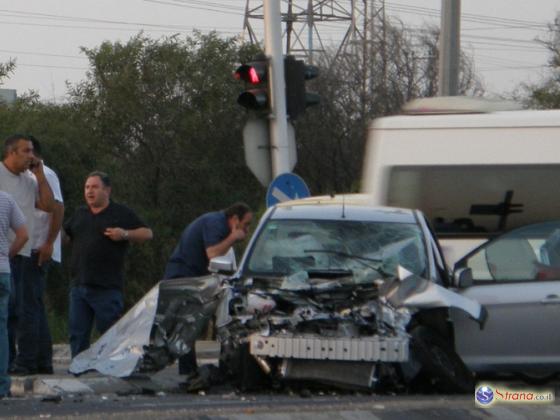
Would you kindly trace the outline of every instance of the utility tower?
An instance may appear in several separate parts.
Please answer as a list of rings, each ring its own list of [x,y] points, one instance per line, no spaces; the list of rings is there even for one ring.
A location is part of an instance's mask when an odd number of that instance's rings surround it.
[[[280,0],[281,4],[283,43],[284,54],[294,56],[312,64],[322,61],[329,65],[336,60],[342,59],[349,54],[365,58],[374,56],[373,52],[382,38],[385,25],[379,25],[379,22],[384,22],[384,0]],[[244,27],[244,34],[253,44],[260,44],[258,33],[262,33],[263,9],[262,0],[246,0]]]

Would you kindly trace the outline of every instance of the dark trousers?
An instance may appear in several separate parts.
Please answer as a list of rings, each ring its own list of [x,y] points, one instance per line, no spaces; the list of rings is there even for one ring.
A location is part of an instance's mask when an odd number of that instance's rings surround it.
[[[24,258],[21,266],[22,270],[21,280],[22,284],[22,308],[18,325],[18,335],[17,339],[18,349],[16,360],[16,365],[25,367],[31,370],[48,368],[52,367],[52,340],[48,324],[46,309],[44,303],[44,297],[46,282],[46,277],[50,261],[38,266],[38,253],[34,249],[30,258]]]
[[[8,374],[9,352],[7,325],[9,300],[11,285],[10,273],[0,273],[0,397],[4,397],[10,393],[11,380]]]
[[[23,304],[23,265],[25,260],[30,258],[18,255],[10,259],[11,277],[11,291],[9,300],[8,315],[8,330],[9,352],[9,364],[11,365],[15,362],[16,354],[16,346],[19,322],[22,316]]]
[[[90,347],[90,339],[94,318],[97,331],[102,334],[106,331],[121,317],[124,307],[123,298],[123,294],[120,290],[114,289],[108,289],[86,286],[73,286],[70,292],[69,325],[70,344],[72,359],[80,353]]]

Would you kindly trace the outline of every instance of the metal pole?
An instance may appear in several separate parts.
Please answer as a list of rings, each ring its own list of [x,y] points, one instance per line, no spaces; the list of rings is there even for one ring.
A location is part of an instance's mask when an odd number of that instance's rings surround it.
[[[442,0],[441,7],[441,25],[439,51],[440,51],[439,64],[439,96],[456,96],[458,93],[460,48],[460,9],[461,4],[460,0]]]
[[[272,174],[275,177],[283,173],[291,171],[290,165],[285,90],[284,67],[281,42],[281,17],[280,0],[263,0],[264,12],[265,40],[265,53],[269,59],[269,82],[271,93],[271,104],[270,131]]]

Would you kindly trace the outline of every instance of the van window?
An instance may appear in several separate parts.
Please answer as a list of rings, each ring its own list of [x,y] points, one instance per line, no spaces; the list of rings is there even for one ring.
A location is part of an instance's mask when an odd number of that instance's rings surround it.
[[[560,193],[556,187],[560,176],[560,165],[449,165],[435,166],[396,166],[391,168],[388,185],[387,202],[388,206],[418,208],[424,212],[439,236],[469,235],[474,236],[492,236],[500,232],[525,225],[549,220],[560,219]]]

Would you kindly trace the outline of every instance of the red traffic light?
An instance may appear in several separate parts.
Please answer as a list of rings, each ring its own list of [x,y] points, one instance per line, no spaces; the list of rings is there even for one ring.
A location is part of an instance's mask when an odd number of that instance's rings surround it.
[[[241,80],[251,85],[250,87],[239,95],[237,102],[242,106],[250,110],[260,112],[269,110],[268,73],[268,61],[265,56],[257,56],[251,62],[245,63],[238,67],[234,73],[234,77],[238,80]]]
[[[242,80],[246,82],[254,85],[259,84],[266,81],[267,77],[267,61],[256,61],[241,65],[235,72],[234,77],[238,80]]]

